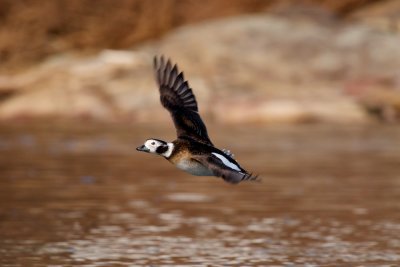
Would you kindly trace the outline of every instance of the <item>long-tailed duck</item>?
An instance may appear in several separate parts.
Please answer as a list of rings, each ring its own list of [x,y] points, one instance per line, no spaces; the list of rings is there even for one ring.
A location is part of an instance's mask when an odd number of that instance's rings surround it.
[[[162,55],[160,58],[154,57],[154,66],[156,77],[159,87],[161,104],[170,112],[177,132],[177,139],[172,142],[167,142],[157,139],[147,139],[144,144],[136,149],[139,151],[153,153],[162,156],[182,170],[194,175],[201,176],[214,176],[223,178],[227,182],[236,184],[242,181],[252,181],[257,180],[257,176],[254,176],[241,167],[233,158],[233,154],[228,150],[220,150],[213,145],[207,133],[206,127],[199,114],[196,99],[188,83],[184,78],[183,72],[179,72],[178,68],[176,64],[172,66],[170,60],[165,61]]]

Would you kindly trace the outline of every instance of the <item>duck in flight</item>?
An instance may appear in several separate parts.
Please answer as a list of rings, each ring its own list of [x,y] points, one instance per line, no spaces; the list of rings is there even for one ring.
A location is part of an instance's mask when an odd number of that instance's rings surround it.
[[[198,108],[196,99],[188,83],[184,78],[184,74],[178,70],[177,64],[172,65],[169,59],[166,61],[162,55],[160,58],[154,57],[154,68],[156,77],[159,87],[161,104],[170,112],[177,132],[177,140],[170,142],[157,139],[147,139],[143,145],[137,148],[138,151],[156,154],[164,157],[178,168],[193,175],[200,176],[213,176],[220,177],[228,183],[236,184],[243,181],[252,181],[257,180],[257,176],[253,176],[244,169],[234,160],[233,155],[229,150],[221,150],[215,147],[209,138],[206,127],[201,118],[198,112]]]

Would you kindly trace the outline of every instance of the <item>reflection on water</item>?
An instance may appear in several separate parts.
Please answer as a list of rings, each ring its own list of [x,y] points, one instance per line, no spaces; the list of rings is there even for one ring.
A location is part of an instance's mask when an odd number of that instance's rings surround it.
[[[154,265],[229,266],[233,265],[338,266],[393,266],[400,262],[400,175],[400,127],[307,126],[234,129],[209,126],[214,142],[233,151],[244,167],[261,174],[263,183],[249,183],[233,186],[213,177],[194,177],[178,171],[164,159],[134,151],[135,147],[148,137],[174,138],[173,129],[159,129],[147,126],[138,128],[118,125],[61,125],[0,125],[0,266],[142,266]]]

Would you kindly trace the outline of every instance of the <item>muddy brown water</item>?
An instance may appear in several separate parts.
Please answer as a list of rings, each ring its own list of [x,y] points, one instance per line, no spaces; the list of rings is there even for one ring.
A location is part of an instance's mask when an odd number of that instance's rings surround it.
[[[210,125],[210,134],[215,144],[232,150],[243,167],[260,174],[263,183],[245,183],[233,186],[213,177],[193,177],[178,170],[163,159],[134,150],[147,137],[157,137],[169,140],[174,137],[173,129],[162,126],[108,124],[104,125],[89,123],[85,125],[32,123],[0,124],[0,266],[7,266],[308,266],[400,266],[400,127],[379,125],[359,126],[328,126],[320,125],[253,127],[244,128]]]

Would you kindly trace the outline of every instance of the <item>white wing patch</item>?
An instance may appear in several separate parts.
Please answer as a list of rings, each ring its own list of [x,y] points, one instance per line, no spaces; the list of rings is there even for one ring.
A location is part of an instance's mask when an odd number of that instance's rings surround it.
[[[226,166],[234,170],[241,171],[241,169],[235,164],[231,162],[226,158],[222,155],[214,152],[212,152],[212,154],[219,158],[223,163]]]

